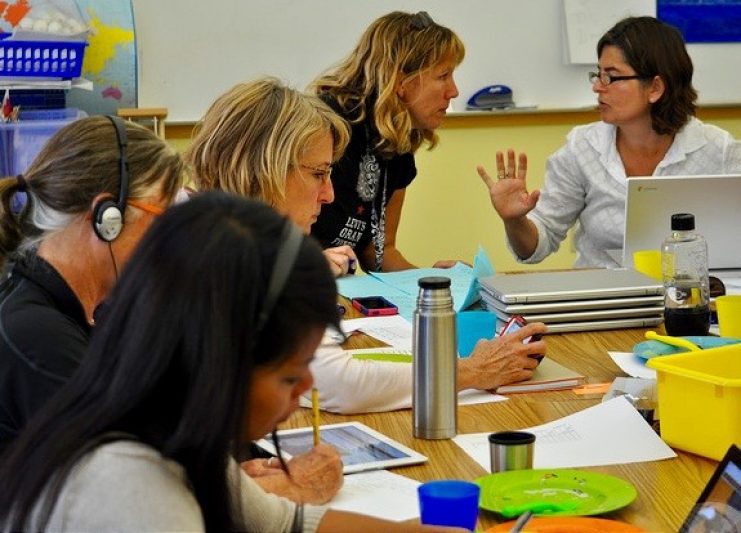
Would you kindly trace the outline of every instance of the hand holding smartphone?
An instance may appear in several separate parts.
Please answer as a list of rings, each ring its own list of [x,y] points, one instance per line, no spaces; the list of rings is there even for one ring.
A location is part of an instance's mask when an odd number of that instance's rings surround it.
[[[352,299],[352,306],[366,316],[385,316],[398,314],[398,307],[382,296],[371,296],[369,297],[358,297]]]
[[[502,336],[506,334],[515,332],[525,326],[527,322],[521,315],[513,315],[506,323],[498,335]],[[530,336],[523,339],[523,344],[527,344],[533,341],[538,341],[543,337],[539,334]],[[544,355],[531,355],[530,357],[536,358],[539,362],[543,359]]]

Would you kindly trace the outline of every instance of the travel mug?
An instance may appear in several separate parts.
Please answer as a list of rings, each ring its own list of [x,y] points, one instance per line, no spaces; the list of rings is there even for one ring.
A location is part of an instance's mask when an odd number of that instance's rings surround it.
[[[532,469],[533,465],[533,457],[535,437],[532,433],[520,431],[504,431],[490,434],[488,437],[490,447],[491,473],[513,470]]]

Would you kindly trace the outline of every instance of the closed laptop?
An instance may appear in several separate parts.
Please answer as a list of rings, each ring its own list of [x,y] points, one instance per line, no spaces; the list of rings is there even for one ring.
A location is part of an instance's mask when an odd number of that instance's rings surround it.
[[[502,274],[479,279],[483,291],[494,299],[507,304],[548,302],[636,297],[642,297],[663,294],[663,284],[632,269],[597,269],[593,270],[576,270],[553,272],[540,272],[517,274]]]

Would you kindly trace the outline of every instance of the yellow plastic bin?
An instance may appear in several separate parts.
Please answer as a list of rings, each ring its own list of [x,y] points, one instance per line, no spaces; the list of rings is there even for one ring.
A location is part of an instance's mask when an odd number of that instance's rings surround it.
[[[721,459],[731,444],[741,445],[741,344],[654,358],[648,361],[648,366],[656,370],[661,434],[662,438],[671,446],[717,460]]]

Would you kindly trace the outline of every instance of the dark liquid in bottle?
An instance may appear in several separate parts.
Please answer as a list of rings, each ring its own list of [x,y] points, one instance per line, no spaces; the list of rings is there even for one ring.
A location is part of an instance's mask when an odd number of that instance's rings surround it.
[[[664,312],[665,327],[667,334],[674,336],[703,336],[708,335],[710,323],[710,310],[708,305],[703,307],[687,308],[666,308]]]

